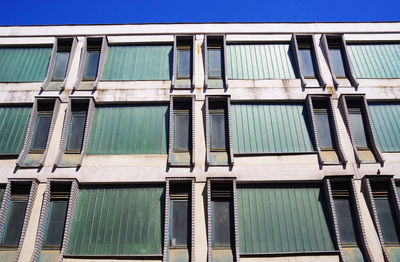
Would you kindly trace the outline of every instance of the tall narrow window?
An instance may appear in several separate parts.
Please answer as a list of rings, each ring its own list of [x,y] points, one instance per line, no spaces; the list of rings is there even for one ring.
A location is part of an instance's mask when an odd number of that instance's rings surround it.
[[[366,132],[366,128],[367,124],[365,118],[365,114],[360,100],[347,100],[347,104],[349,120],[351,125],[352,133],[354,140],[355,146],[360,156],[363,161],[372,162],[376,161],[374,156],[372,152],[371,152],[368,134]]]
[[[301,63],[303,75],[304,75],[304,78],[316,78],[316,76],[314,68],[315,67],[312,54],[312,47],[310,42],[300,41],[298,41],[298,46]]]
[[[334,130],[331,124],[332,122],[332,117],[330,113],[329,107],[330,107],[328,100],[323,101],[315,100],[313,102],[313,110],[319,143],[320,148],[323,156],[327,162],[331,162],[338,163],[339,159],[336,150],[336,146],[333,139],[333,134]]]
[[[170,203],[171,203],[170,216],[171,225],[169,246],[173,248],[188,248],[190,245],[190,214],[190,193],[188,185],[184,184],[171,184]]]
[[[351,198],[349,189],[345,184],[341,183],[331,183],[333,199],[336,213],[336,217],[339,230],[340,239],[343,246],[356,246],[358,241],[358,234],[356,221],[356,217],[354,213],[354,209]]]
[[[208,73],[208,77],[211,79],[221,79],[222,77],[222,53],[221,48],[217,46],[209,45],[208,48]]]
[[[52,117],[53,112],[54,108],[54,102],[44,102],[42,103],[38,102],[38,111],[36,119],[35,127],[30,148],[30,152],[35,153],[42,153],[46,148]]]
[[[83,77],[83,80],[95,80],[97,76],[99,59],[100,57],[100,53],[101,49],[102,39],[91,39],[90,37],[87,41],[87,51],[85,65]]]
[[[67,40],[62,39],[64,40],[59,40],[58,45],[57,52],[55,60],[54,68],[52,78],[53,81],[63,81],[66,75],[67,70],[70,57],[71,50],[72,44],[72,39],[65,39]]]
[[[214,248],[231,248],[233,245],[233,229],[232,231],[233,221],[232,206],[233,206],[231,193],[232,191],[231,184],[225,183],[213,183],[212,186],[211,198],[212,228],[212,244]]]
[[[227,147],[226,126],[227,123],[226,118],[226,107],[225,103],[221,102],[217,102],[211,101],[209,107],[210,134],[210,151],[227,151]]]
[[[191,70],[191,47],[189,46],[178,46],[177,54],[178,58],[177,69],[177,78],[180,79],[188,79],[190,78]]]
[[[388,190],[389,184],[385,181],[380,182],[371,182],[371,186],[373,198],[375,205],[376,210],[385,245],[391,245],[398,246],[400,245],[399,222],[396,217],[392,201],[394,201],[390,195]]]
[[[331,65],[333,73],[334,74],[336,78],[346,78],[346,73],[343,60],[343,54],[340,42],[339,42],[335,39],[328,39],[328,46]]]
[[[43,245],[44,249],[60,249],[62,242],[67,211],[68,207],[68,203],[70,188],[70,184],[51,184],[51,196],[48,213],[45,231],[45,235]]]
[[[83,102],[72,102],[71,118],[70,123],[67,142],[66,147],[66,153],[80,153],[82,146],[84,135],[87,113],[88,104]]]
[[[191,104],[186,101],[174,101],[174,140],[173,138],[174,144],[174,152],[189,152],[191,144],[191,120],[190,122],[191,116]]]
[[[31,184],[27,183],[25,184],[12,184],[11,189],[11,201],[10,201],[7,213],[6,222],[4,226],[3,233],[1,237],[1,246],[7,248],[13,249],[18,247],[23,226],[28,202]]]

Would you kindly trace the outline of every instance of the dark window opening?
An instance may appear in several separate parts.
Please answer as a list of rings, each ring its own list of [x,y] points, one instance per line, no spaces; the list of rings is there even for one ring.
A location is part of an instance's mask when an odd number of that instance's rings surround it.
[[[85,129],[87,114],[88,102],[72,102],[71,118],[70,121],[66,148],[66,152],[75,153],[80,153],[82,148],[83,141]]]
[[[58,41],[58,45],[57,52],[54,65],[52,80],[57,81],[63,81],[66,75],[72,46],[72,39],[59,39]]]
[[[225,102],[209,101],[209,112],[210,134],[210,146],[211,144],[210,151],[227,151],[227,147],[228,143],[226,134],[228,121],[227,120],[226,113],[227,111]]]
[[[192,37],[188,37],[182,36],[181,37],[177,37],[177,68],[176,72],[177,72],[176,78],[179,79],[189,79],[191,78],[192,68],[192,51],[193,53],[192,47],[193,43],[192,42]]]
[[[371,186],[373,198],[375,205],[376,211],[383,237],[384,243],[387,245],[400,246],[399,229],[398,227],[399,223],[398,219],[396,216],[394,208],[394,200],[392,196],[390,196],[389,189],[390,184],[386,180],[381,182],[371,182]]]
[[[4,226],[3,232],[1,240],[1,246],[5,248],[15,249],[19,246],[20,238],[24,222],[26,210],[28,203],[29,196],[31,185],[31,183],[27,183],[25,184],[12,184],[11,189],[11,201],[10,201],[7,213],[6,222]]]
[[[87,41],[87,51],[85,65],[83,77],[83,80],[95,80],[97,76],[99,60],[100,56],[102,41],[102,39],[93,39],[89,38]]]
[[[212,222],[212,233],[213,238],[212,239],[213,247],[217,247],[224,248],[233,246],[233,232],[234,232],[232,228],[233,224],[233,215],[232,188],[232,184],[228,183],[213,183],[211,188]]]
[[[38,102],[38,111],[36,119],[35,127],[32,139],[31,145],[30,152],[35,153],[43,153],[46,148],[52,117],[55,101],[51,102],[43,102],[45,103]]]
[[[171,225],[169,246],[175,248],[186,248],[190,246],[191,225],[191,221],[190,188],[189,184],[175,184],[171,184],[170,200],[171,206],[170,216]]]
[[[51,184],[51,196],[47,218],[44,241],[42,246],[46,249],[60,249],[62,243],[64,231],[66,217],[68,208],[68,204],[70,189],[70,184]]]
[[[187,101],[174,101],[174,140],[173,138],[174,146],[174,152],[189,152],[191,147],[191,103]]]

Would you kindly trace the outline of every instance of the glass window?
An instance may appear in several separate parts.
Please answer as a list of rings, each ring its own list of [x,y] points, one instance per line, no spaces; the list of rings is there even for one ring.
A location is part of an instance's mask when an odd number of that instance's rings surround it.
[[[189,110],[175,110],[174,118],[174,150],[177,151],[189,151],[189,147],[190,141],[189,137],[190,131]]]
[[[356,225],[354,220],[354,216],[352,210],[351,200],[349,196],[347,190],[347,196],[334,196],[334,203],[336,214],[337,222],[338,224],[340,237],[342,244],[347,245],[355,245],[357,242],[356,233]]]
[[[187,49],[179,49],[177,50],[178,54],[177,76],[177,78],[185,79],[190,78],[191,68],[191,52],[190,48],[185,48]]]
[[[226,149],[226,143],[225,122],[225,112],[224,108],[219,110],[210,110],[210,116],[211,144],[211,150],[214,151],[225,151]]]
[[[229,198],[214,198],[212,203],[213,205],[213,246],[231,246],[231,219],[230,215],[231,211],[231,202]]]
[[[385,243],[392,244],[398,244],[400,243],[396,225],[398,225],[396,221],[395,215],[390,203],[390,199],[386,196],[380,196],[374,197],[375,205],[377,214],[383,237]]]
[[[314,108],[314,113],[317,130],[317,131],[319,142],[321,149],[333,149],[333,145],[330,122],[327,108]]]
[[[367,137],[366,139],[365,129],[361,108],[359,107],[349,107],[348,109],[350,124],[351,122],[352,133],[355,141],[356,147],[361,149],[364,148],[368,148]]]
[[[222,78],[222,60],[221,49],[219,48],[209,48],[208,51],[208,78],[214,78],[218,79]]]
[[[14,248],[18,247],[22,230],[23,224],[24,224],[25,214],[28,202],[30,188],[30,184],[28,185],[12,185],[11,200],[8,208],[6,220],[3,231],[1,242],[1,246],[6,247]]]
[[[70,53],[71,52],[58,51],[60,52],[57,52],[52,79],[53,80],[60,80],[60,81],[64,80],[66,73],[69,59]]]
[[[31,147],[31,151],[44,151],[46,148],[47,141],[51,122],[52,118],[52,112],[48,111],[41,112],[39,111],[37,116],[35,130],[33,136],[33,138]]]
[[[68,205],[68,199],[51,199],[49,207],[49,212],[46,231],[45,236],[44,243],[44,247],[52,247],[57,248],[61,247],[63,236],[64,228],[66,217]]]
[[[172,210],[171,219],[172,223],[171,238],[171,246],[187,246],[188,244],[188,199],[182,200],[175,199],[171,200]]]
[[[307,48],[303,47],[299,47],[299,53],[302,67],[302,71],[305,78],[315,78],[315,75],[313,62],[311,48],[309,47]]]
[[[340,47],[329,47],[329,52],[330,58],[332,65],[333,74],[338,78],[345,78],[346,76],[345,70],[343,62],[342,53]]]
[[[93,51],[95,50],[90,51],[88,50],[87,52],[85,66],[83,79],[86,80],[95,80],[97,76],[98,64],[99,63],[100,51],[98,50]]]
[[[79,152],[81,151],[84,135],[86,120],[86,112],[72,112],[70,125],[67,143],[66,151],[75,152]]]

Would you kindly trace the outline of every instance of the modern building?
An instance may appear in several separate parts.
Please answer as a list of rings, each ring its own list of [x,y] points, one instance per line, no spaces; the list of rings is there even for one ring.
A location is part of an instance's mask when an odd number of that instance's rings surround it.
[[[167,261],[171,262],[286,261],[296,262],[365,261],[400,261],[400,22],[373,22],[369,23],[235,23],[9,26],[0,26],[0,261]]]

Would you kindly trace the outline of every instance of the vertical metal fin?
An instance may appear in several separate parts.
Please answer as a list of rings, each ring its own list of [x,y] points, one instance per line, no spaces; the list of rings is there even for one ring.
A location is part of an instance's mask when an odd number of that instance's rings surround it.
[[[177,37],[178,36],[174,35],[173,53],[173,70],[171,83],[171,87],[174,88],[175,86],[177,65]]]
[[[87,40],[86,36],[83,40],[83,45],[81,49],[80,55],[79,66],[77,77],[75,82],[73,86],[73,90],[75,90],[79,89],[79,86],[82,80],[83,76],[85,63],[87,51]]]
[[[206,35],[204,35],[203,47],[204,55],[204,88],[207,88],[208,86],[208,47],[207,40],[208,36]]]
[[[95,81],[93,85],[93,89],[96,90],[98,86],[100,80],[101,80],[105,64],[106,57],[108,46],[108,42],[106,37],[104,35],[102,38],[101,52],[99,60],[97,76]]]
[[[303,88],[306,88],[306,84],[303,73],[301,61],[298,48],[297,40],[297,36],[296,34],[292,34],[291,45],[295,62],[297,68],[297,72],[301,82]]]
[[[359,85],[359,84],[353,70],[351,65],[350,60],[348,53],[347,47],[345,39],[343,35],[341,35],[341,44],[342,50],[344,53],[344,63],[346,68],[348,72],[348,77],[353,87],[358,87]]]
[[[323,34],[321,38],[323,50],[325,54],[325,56],[327,60],[328,66],[330,70],[333,82],[335,87],[338,87],[339,85],[339,84],[335,75],[333,71],[333,68],[330,56],[329,51],[328,43],[326,38],[326,34]]]
[[[172,96],[170,96],[169,113],[169,134],[168,153],[168,165],[171,165],[172,160],[173,148],[174,141],[173,140],[174,136],[173,131],[174,133],[174,117],[173,119],[174,108],[173,103],[174,105],[174,97]]]
[[[58,38],[55,38],[55,40],[53,46],[52,52],[47,72],[46,77],[44,81],[41,86],[41,91],[45,90],[47,87],[51,79],[53,72],[55,60],[57,52],[58,46]]]

